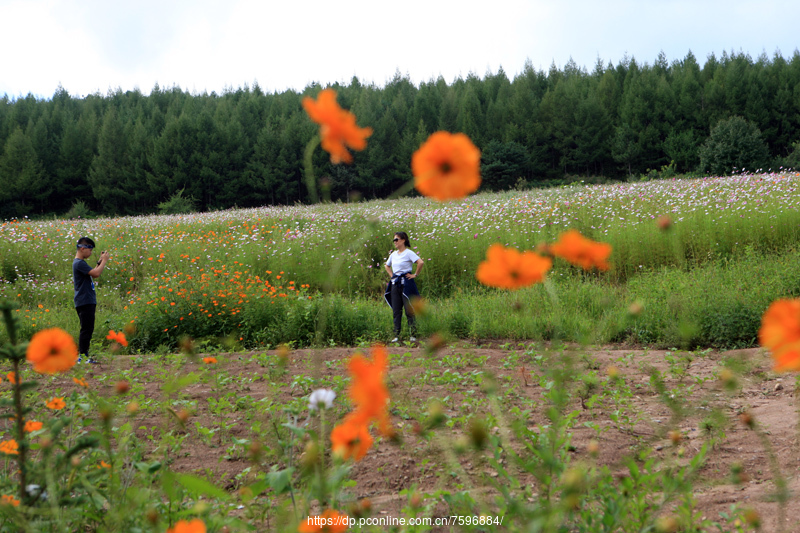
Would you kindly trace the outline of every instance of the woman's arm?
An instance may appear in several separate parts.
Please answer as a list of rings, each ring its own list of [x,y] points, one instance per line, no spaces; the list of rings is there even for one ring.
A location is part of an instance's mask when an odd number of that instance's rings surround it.
[[[393,277],[393,272],[391,268],[387,265],[384,265],[385,269],[391,278],[392,275]]]
[[[416,278],[419,274],[424,264],[423,260],[420,257],[415,263],[417,266],[415,270],[414,274],[408,274],[407,273],[406,278],[411,279]]]

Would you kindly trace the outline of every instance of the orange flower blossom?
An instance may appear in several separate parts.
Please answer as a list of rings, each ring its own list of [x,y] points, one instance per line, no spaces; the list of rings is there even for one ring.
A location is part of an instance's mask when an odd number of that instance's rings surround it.
[[[552,266],[552,260],[547,257],[543,257],[531,251],[521,252],[512,248],[507,248],[500,244],[494,244],[487,250],[487,260],[480,263],[477,270],[476,275],[479,282],[489,286],[514,290],[544,281],[547,272]]]
[[[53,397],[46,403],[46,407],[55,410],[59,410],[63,409],[66,405],[63,397]]]
[[[9,440],[0,442],[0,453],[8,455],[18,455],[18,443],[13,438]]]
[[[71,335],[60,328],[51,328],[40,331],[33,335],[26,351],[26,358],[33,366],[34,371],[44,374],[53,374],[69,370],[77,363],[78,355],[78,349]]]
[[[762,346],[770,350],[775,364],[773,368],[777,371],[800,371],[800,299],[782,299],[772,303],[762,317],[762,323],[759,333],[759,341]]]
[[[298,529],[298,533],[341,533],[347,530],[349,525],[348,516],[332,509],[327,509],[320,515],[307,518],[305,522],[301,523]]]
[[[195,519],[190,521],[182,520],[178,521],[172,528],[167,529],[167,533],[206,533],[206,527],[203,521],[199,519]]]
[[[43,423],[38,421],[26,421],[25,425],[24,426],[24,431],[27,432],[31,432],[39,430],[43,427]]]
[[[110,330],[106,338],[109,340],[115,341],[122,346],[126,347],[128,346],[128,342],[124,333],[122,332],[117,333],[113,330]]]
[[[366,454],[373,442],[367,426],[368,421],[362,412],[354,412],[347,415],[343,421],[333,429],[330,436],[332,444],[332,452],[344,459],[348,459],[352,457],[357,461],[361,460]]]
[[[10,495],[7,495],[3,494],[0,498],[0,505],[10,505],[15,507],[19,506],[20,502],[19,500]]]
[[[606,261],[613,249],[609,243],[596,242],[584,237],[576,230],[573,229],[561,234],[557,242],[549,246],[549,250],[556,256],[562,258],[587,270],[594,267],[604,271],[610,269]]]
[[[305,97],[302,102],[303,107],[311,119],[320,125],[321,147],[330,154],[332,163],[337,164],[342,162],[351,163],[353,158],[347,147],[359,151],[366,147],[366,138],[372,134],[372,128],[359,128],[356,124],[356,119],[355,115],[339,106],[336,100],[336,92],[332,89],[326,89],[320,92],[316,101],[309,97]]]
[[[463,198],[478,189],[481,183],[480,170],[480,151],[464,133],[452,134],[444,130],[432,134],[412,156],[412,172],[414,176],[414,186],[422,194],[440,201]]]
[[[388,420],[387,403],[389,399],[389,393],[385,384],[385,378],[388,366],[388,354],[386,348],[380,345],[374,345],[372,349],[372,361],[367,360],[362,354],[355,354],[348,363],[348,369],[353,379],[347,393],[356,405],[356,410],[367,420],[377,420],[384,435],[388,432]]]
[[[7,376],[6,376],[10,383],[15,384],[17,384],[16,375],[17,374],[13,371],[9,372],[8,372]]]
[[[205,364],[215,364],[218,362],[216,358],[214,357],[206,357],[202,359]]]

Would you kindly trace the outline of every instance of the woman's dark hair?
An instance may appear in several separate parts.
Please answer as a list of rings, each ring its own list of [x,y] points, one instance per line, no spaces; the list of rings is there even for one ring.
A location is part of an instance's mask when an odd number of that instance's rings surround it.
[[[396,232],[394,235],[405,241],[405,245],[408,249],[409,248],[411,247],[409,238],[407,234],[407,233],[400,231],[402,232]]]

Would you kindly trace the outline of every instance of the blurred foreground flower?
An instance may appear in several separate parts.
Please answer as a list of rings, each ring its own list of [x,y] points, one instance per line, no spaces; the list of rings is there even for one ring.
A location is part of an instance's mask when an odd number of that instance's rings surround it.
[[[30,432],[37,431],[43,428],[43,423],[38,421],[26,421],[24,427],[24,431],[29,433]]]
[[[13,438],[9,440],[0,442],[0,453],[8,455],[18,455],[18,443]]]
[[[203,521],[199,519],[195,519],[191,521],[181,520],[176,523],[173,528],[167,529],[167,533],[206,533],[206,527]]]
[[[320,515],[307,518],[305,522],[301,523],[298,529],[298,533],[313,533],[317,532],[334,533],[341,533],[347,530],[349,523],[348,516],[332,509],[327,509]]]
[[[216,358],[214,357],[210,357],[210,356],[202,359],[204,363],[208,365],[212,364],[216,364],[218,362]]]
[[[0,497],[0,505],[10,505],[15,507],[19,506],[20,502],[21,501],[17,499],[10,495],[5,495],[5,494],[1,496]]]
[[[589,270],[593,268],[604,271],[609,269],[609,265],[606,261],[611,253],[612,249],[611,245],[607,243],[597,242],[587,238],[582,235],[578,231],[573,229],[561,234],[558,241],[550,246],[549,249],[554,255],[581,267],[585,270]]]
[[[761,345],[769,350],[775,363],[774,371],[800,371],[800,299],[782,299],[772,303],[762,317],[762,323],[759,333],[759,341]]]
[[[366,454],[373,442],[368,427],[368,421],[363,414],[357,411],[347,415],[343,421],[333,429],[330,436],[332,445],[332,450],[333,454],[345,459],[353,458],[357,461],[361,460]]]
[[[480,151],[467,136],[461,133],[452,134],[443,130],[431,135],[428,139],[412,156],[412,172],[414,176],[414,186],[422,194],[440,201],[463,198],[478,189],[481,183],[480,170]]]
[[[312,392],[309,398],[309,409],[313,411],[319,408],[321,403],[326,409],[331,408],[333,400],[336,398],[336,394],[333,390],[327,389],[317,389]]]
[[[361,152],[366,146],[366,138],[372,134],[372,128],[359,128],[356,124],[356,119],[355,115],[339,106],[336,100],[336,92],[332,89],[326,89],[320,92],[316,101],[309,97],[305,97],[302,102],[303,107],[311,119],[320,125],[321,147],[330,154],[332,163],[337,164],[342,162],[351,163],[353,158],[347,147]]]
[[[78,355],[78,349],[71,335],[60,328],[51,328],[40,331],[33,335],[26,351],[26,358],[33,366],[34,371],[45,374],[53,374],[69,370],[77,363]]]
[[[47,408],[55,410],[59,410],[63,409],[66,405],[63,397],[54,397],[47,401],[46,406]]]
[[[521,252],[512,248],[507,248],[500,244],[494,244],[487,250],[487,260],[480,263],[477,270],[476,275],[479,282],[489,286],[514,290],[544,281],[547,271],[552,267],[552,260],[532,252]]]
[[[382,433],[388,433],[388,415],[387,406],[389,399],[389,393],[385,383],[385,378],[388,366],[388,354],[386,348],[380,345],[376,345],[371,348],[373,357],[371,362],[359,354],[354,355],[348,364],[348,368],[353,380],[348,391],[350,397],[356,405],[356,410],[367,420],[374,420],[378,422]]]
[[[117,333],[113,330],[110,330],[106,338],[110,340],[114,341],[124,347],[128,347],[128,342],[124,333],[122,332]]]

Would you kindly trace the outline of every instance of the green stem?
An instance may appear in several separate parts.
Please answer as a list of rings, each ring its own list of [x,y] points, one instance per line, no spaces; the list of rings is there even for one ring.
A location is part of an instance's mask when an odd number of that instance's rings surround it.
[[[304,155],[305,179],[310,199],[313,204],[317,204],[319,200],[317,190],[316,180],[314,174],[312,155],[316,148],[320,144],[321,140],[320,136],[316,135],[306,146]]]
[[[20,484],[19,489],[20,497],[20,501],[24,503],[27,499],[26,488],[27,484],[26,465],[27,443],[24,432],[23,409],[22,403],[21,382],[19,363],[19,358],[14,358],[13,363],[15,381],[13,385],[14,403],[16,419],[15,418],[18,447],[17,464],[18,464]]]

